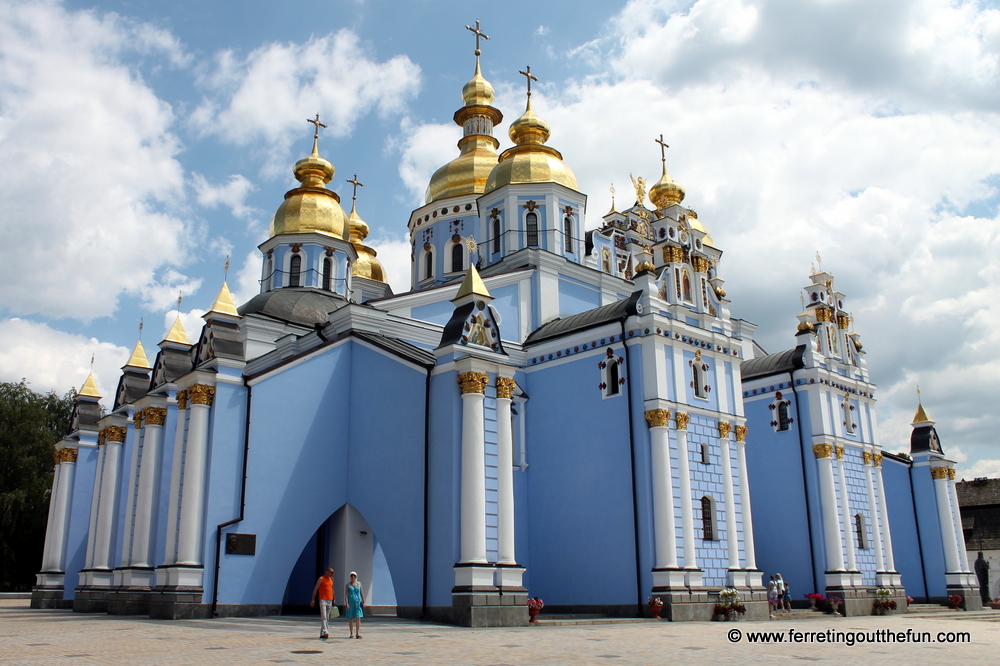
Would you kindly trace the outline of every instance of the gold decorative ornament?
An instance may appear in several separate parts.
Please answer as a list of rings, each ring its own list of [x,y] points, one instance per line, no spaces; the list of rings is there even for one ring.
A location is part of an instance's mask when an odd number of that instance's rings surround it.
[[[176,395],[177,405],[179,410],[185,410],[187,407],[187,403],[189,395],[188,390],[184,389],[185,390],[179,390]]]
[[[630,178],[632,181],[636,194],[636,206],[643,206],[646,198],[646,180],[641,176],[637,178],[630,173]]]
[[[836,456],[838,460],[843,460],[844,456],[844,450],[845,452],[844,446],[838,444],[835,448]]]
[[[652,410],[647,410],[644,415],[648,423],[650,428],[657,427],[664,427],[668,426],[670,418],[670,411],[666,409],[654,409]]]
[[[132,421],[135,429],[138,430],[142,428],[143,420],[143,413],[140,409],[139,411],[134,412]]]
[[[106,428],[99,430],[98,434],[97,443],[98,447],[99,447],[105,444],[107,435]]]
[[[829,444],[814,444],[813,447],[814,454],[817,459],[827,458],[831,458],[832,446]]]
[[[188,390],[192,404],[197,405],[211,405],[214,395],[216,390],[214,386],[201,384],[193,384]]]
[[[685,196],[685,192],[684,188],[671,178],[666,170],[665,161],[665,149],[669,147],[663,140],[662,133],[659,138],[655,142],[660,145],[661,155],[662,171],[661,178],[649,189],[649,199],[657,209],[661,210],[673,204],[680,204],[683,200]]]
[[[709,269],[709,264],[708,260],[704,257],[700,256],[692,256],[692,265],[695,272],[700,273],[707,273]]]
[[[54,465],[59,465],[61,462],[61,451],[57,450],[53,450],[53,459]]]
[[[110,425],[106,429],[106,442],[117,442],[121,443],[125,441],[127,434],[127,428],[123,426]]]
[[[874,455],[874,465],[875,467],[880,468],[882,464],[883,456],[881,453],[879,453]]]
[[[868,451],[864,451],[863,454],[864,465],[871,465],[873,458],[873,454]]]
[[[850,324],[850,320],[849,316],[842,314],[838,314],[837,317],[838,329],[848,329]]]
[[[946,479],[948,476],[948,468],[944,467],[931,467],[931,474],[933,479],[938,480]]]
[[[948,476],[949,480],[954,481],[956,477],[956,470],[953,468],[949,468],[948,471]]]
[[[663,261],[666,263],[682,263],[684,259],[684,252],[681,247],[672,245],[667,245],[662,248]]]
[[[735,425],[736,441],[739,442],[745,442],[748,431],[748,427],[744,425]]]
[[[489,382],[489,378],[486,373],[471,371],[465,373],[459,374],[457,379],[462,394],[473,393],[483,394]]]
[[[675,422],[677,430],[686,430],[688,424],[690,420],[690,415],[686,413],[678,412],[675,415]]]
[[[143,413],[143,419],[147,425],[154,426],[163,426],[165,422],[167,410],[165,408],[153,407],[147,407]]]
[[[719,435],[721,439],[728,439],[729,436],[732,429],[732,424],[728,422],[722,421],[718,421],[718,427]]]
[[[59,456],[59,462],[66,463],[76,463],[78,455],[78,449],[74,448],[65,448],[57,452]]]
[[[816,315],[817,321],[822,322],[831,322],[833,318],[833,310],[830,308],[821,306],[816,308]]]
[[[501,377],[497,377],[496,384],[497,397],[499,398],[512,399],[514,392],[517,388],[517,384],[513,378]]]

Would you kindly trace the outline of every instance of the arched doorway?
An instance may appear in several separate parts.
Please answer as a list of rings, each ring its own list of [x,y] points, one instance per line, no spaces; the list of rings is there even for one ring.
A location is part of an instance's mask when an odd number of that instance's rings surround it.
[[[288,579],[282,605],[282,614],[296,614],[313,612],[309,607],[310,596],[317,579],[329,565],[335,569],[335,587],[338,604],[343,604],[343,589],[350,571],[355,571],[365,590],[367,607],[396,607],[396,597],[391,574],[384,554],[376,536],[362,513],[350,504],[345,504],[320,525],[303,549]]]

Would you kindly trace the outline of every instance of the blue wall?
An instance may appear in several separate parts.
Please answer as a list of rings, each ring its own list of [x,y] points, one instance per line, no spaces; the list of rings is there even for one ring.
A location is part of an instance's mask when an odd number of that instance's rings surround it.
[[[73,598],[73,591],[79,583],[79,572],[85,565],[90,516],[94,487],[98,454],[98,448],[78,448],[73,491],[70,507],[69,525],[67,533],[64,567],[65,574],[64,583],[64,599]]]

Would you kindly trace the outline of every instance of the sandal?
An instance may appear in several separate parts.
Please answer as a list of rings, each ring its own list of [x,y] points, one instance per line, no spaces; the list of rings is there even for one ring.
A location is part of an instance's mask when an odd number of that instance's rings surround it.
[[[355,638],[359,639],[363,638],[359,635],[356,635]]]

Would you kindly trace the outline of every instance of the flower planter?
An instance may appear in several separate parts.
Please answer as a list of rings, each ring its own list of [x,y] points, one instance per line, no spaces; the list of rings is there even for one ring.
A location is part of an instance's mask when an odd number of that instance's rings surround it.
[[[661,619],[661,613],[663,606],[662,604],[656,605],[650,604],[649,607],[653,617],[653,619]]]
[[[540,609],[534,608],[528,608],[529,618],[529,623],[538,623],[537,616],[540,612]]]

